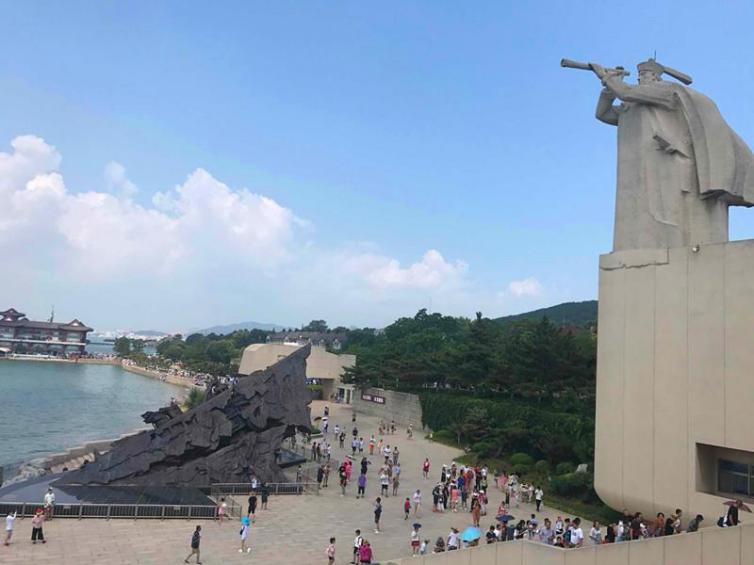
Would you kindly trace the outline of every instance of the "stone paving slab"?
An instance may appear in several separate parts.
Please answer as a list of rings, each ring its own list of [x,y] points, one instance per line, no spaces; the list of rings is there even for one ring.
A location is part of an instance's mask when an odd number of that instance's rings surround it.
[[[418,431],[410,442],[402,429],[400,434],[382,436],[385,442],[400,447],[401,483],[398,497],[391,496],[383,501],[382,533],[374,534],[372,504],[379,491],[377,472],[382,457],[374,456],[368,479],[366,499],[356,499],[355,477],[347,489],[347,496],[341,497],[336,472],[330,473],[331,485],[318,495],[270,496],[269,510],[259,510],[249,538],[252,549],[250,554],[238,554],[240,525],[237,521],[221,524],[204,520],[86,520],[56,519],[44,525],[48,544],[32,545],[30,519],[17,519],[13,543],[8,547],[0,546],[0,563],[9,565],[46,564],[64,565],[97,564],[127,564],[162,565],[182,562],[189,552],[189,540],[196,524],[202,524],[202,563],[210,564],[261,563],[275,565],[327,563],[324,550],[331,535],[337,538],[337,564],[350,563],[353,532],[358,527],[372,545],[377,561],[408,556],[411,552],[409,542],[413,515],[407,522],[403,518],[403,500],[418,488],[422,490],[425,507],[417,521],[422,524],[421,535],[433,541],[439,536],[447,536],[451,525],[461,530],[472,523],[467,512],[431,513],[431,490],[439,476],[441,466],[460,454],[459,450],[424,439]],[[351,411],[349,406],[330,405],[330,424],[340,423],[350,429]],[[481,519],[483,531],[494,521],[494,514],[503,496],[496,488],[490,488],[490,515]],[[366,438],[377,431],[377,418],[358,416],[359,433]],[[522,504],[520,509],[511,509],[516,518],[526,518],[535,510],[532,504]],[[421,464],[426,456],[433,462],[429,480],[422,479]],[[322,415],[324,403],[312,403],[313,416]],[[546,506],[538,517],[554,517],[556,512]],[[343,453],[334,442],[333,456],[340,459]]]

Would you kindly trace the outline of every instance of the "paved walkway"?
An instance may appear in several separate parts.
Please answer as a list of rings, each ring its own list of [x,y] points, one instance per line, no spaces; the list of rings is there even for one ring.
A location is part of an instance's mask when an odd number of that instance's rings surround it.
[[[0,564],[34,564],[78,565],[82,563],[137,564],[162,565],[182,562],[189,551],[189,540],[196,524],[203,525],[202,562],[208,564],[260,563],[274,565],[327,563],[324,551],[330,536],[337,537],[337,564],[344,564],[350,561],[354,529],[359,528],[372,545],[376,560],[381,561],[410,555],[409,537],[414,519],[403,520],[403,500],[418,488],[422,490],[425,508],[420,519],[422,536],[433,541],[439,536],[447,536],[451,525],[461,530],[472,523],[467,513],[431,513],[431,490],[438,478],[443,463],[449,464],[461,451],[426,440],[420,432],[415,433],[412,441],[407,440],[404,429],[392,436],[383,436],[386,442],[400,447],[401,479],[399,495],[383,501],[382,533],[374,534],[372,504],[379,491],[377,472],[381,459],[374,455],[368,478],[366,499],[356,499],[355,476],[347,489],[347,497],[340,497],[336,471],[330,475],[331,486],[322,490],[320,495],[285,496],[271,497],[268,510],[258,512],[250,537],[252,553],[239,555],[239,526],[236,521],[219,525],[210,521],[86,520],[57,519],[45,525],[45,534],[49,541],[44,545],[32,545],[30,519],[17,520],[13,543],[8,547],[0,546]],[[347,406],[330,405],[330,423],[345,425],[350,429],[351,409]],[[482,530],[489,528],[503,493],[490,487],[490,514],[482,519]],[[377,418],[358,416],[360,434],[367,439],[373,431],[377,437]],[[520,509],[511,511],[516,518],[527,518],[534,510],[533,505],[522,504]],[[421,464],[426,456],[433,463],[429,480],[422,479]],[[324,403],[313,402],[312,417],[322,416]],[[539,517],[554,517],[554,510],[545,507]],[[335,445],[333,453],[338,460],[344,453]]]

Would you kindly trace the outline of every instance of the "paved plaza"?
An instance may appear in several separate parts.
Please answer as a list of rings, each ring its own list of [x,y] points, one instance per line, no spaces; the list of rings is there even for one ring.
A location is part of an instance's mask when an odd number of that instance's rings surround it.
[[[438,478],[443,463],[449,464],[461,451],[425,439],[421,433],[415,433],[413,440],[408,441],[404,428],[394,434],[383,436],[386,442],[400,447],[401,479],[399,496],[383,500],[382,533],[374,534],[372,504],[379,491],[377,472],[382,457],[373,456],[368,478],[366,499],[356,499],[355,477],[358,472],[358,461],[346,496],[341,498],[336,469],[330,474],[330,487],[321,490],[321,495],[271,496],[268,510],[258,510],[256,523],[251,526],[251,554],[239,554],[239,525],[236,520],[222,525],[208,521],[166,520],[89,520],[57,519],[45,525],[45,535],[49,541],[44,545],[32,545],[30,519],[17,519],[13,543],[8,547],[0,547],[0,564],[34,564],[78,565],[82,563],[135,564],[163,565],[170,563],[182,563],[189,551],[189,542],[196,523],[203,525],[202,562],[208,564],[262,563],[267,564],[307,564],[328,563],[324,551],[331,535],[337,538],[337,564],[350,562],[353,533],[357,527],[373,546],[376,561],[384,562],[389,559],[411,555],[409,539],[413,517],[405,522],[403,518],[403,500],[418,488],[422,491],[425,506],[420,519],[422,537],[433,541],[439,536],[447,536],[451,525],[461,529],[472,524],[468,512],[438,514],[431,512],[431,491]],[[330,425],[338,423],[350,429],[352,412],[349,406],[330,405]],[[488,529],[503,494],[491,485],[489,515],[481,519],[482,530]],[[378,419],[358,415],[359,432],[367,440],[372,432],[377,436]],[[526,518],[535,510],[532,504],[522,504],[520,509],[511,509],[516,518]],[[421,465],[425,457],[429,457],[432,464],[430,479],[422,479]],[[324,403],[313,402],[312,417],[322,416]],[[554,517],[555,511],[547,506],[545,493],[545,506],[539,517]],[[333,456],[339,460],[344,454],[334,442]]]

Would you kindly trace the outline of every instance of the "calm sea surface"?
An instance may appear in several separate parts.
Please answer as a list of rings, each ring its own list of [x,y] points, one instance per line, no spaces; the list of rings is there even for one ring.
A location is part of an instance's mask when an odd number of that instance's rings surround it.
[[[139,415],[149,409],[156,409],[167,404],[173,396],[179,397],[186,393],[184,389],[163,382],[127,372],[116,366],[35,362],[0,361],[0,465],[14,464],[65,450],[89,441],[114,438],[144,425]]]

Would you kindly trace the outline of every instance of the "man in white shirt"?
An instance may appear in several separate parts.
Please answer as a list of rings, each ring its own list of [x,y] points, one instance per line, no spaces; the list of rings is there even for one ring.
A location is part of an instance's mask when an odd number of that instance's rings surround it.
[[[356,529],[355,532],[355,536],[353,544],[353,558],[351,562],[353,564],[359,564],[359,554],[358,556],[360,546],[362,545],[363,539],[361,535],[360,530]]]
[[[570,545],[572,547],[582,547],[583,545],[584,536],[583,531],[580,525],[580,518],[575,518],[573,521],[573,525],[571,530]]]
[[[55,495],[52,487],[49,487],[47,492],[44,497],[45,520],[49,521],[53,518],[55,499]]]
[[[537,486],[535,491],[534,494],[536,506],[536,511],[540,513],[540,510],[544,494],[542,489],[541,486]]]
[[[459,531],[455,528],[452,527],[447,539],[447,547],[448,551],[455,550],[459,549],[460,540]]]
[[[15,511],[13,514],[8,514],[5,519],[6,523],[6,533],[4,543],[5,546],[9,546],[13,532],[13,527],[17,514]]]

